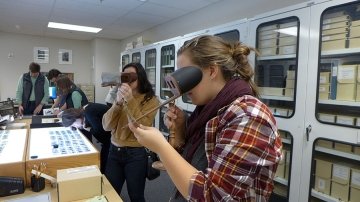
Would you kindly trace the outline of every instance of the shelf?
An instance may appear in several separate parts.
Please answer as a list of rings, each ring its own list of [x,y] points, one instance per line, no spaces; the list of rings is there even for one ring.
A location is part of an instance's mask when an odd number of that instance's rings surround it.
[[[294,101],[293,97],[276,96],[265,95],[260,95],[260,98],[263,99],[279,100],[288,101]]]
[[[315,146],[315,150],[321,152],[337,156],[346,158],[351,159],[358,161],[360,161],[360,155],[357,155],[353,154],[340,151],[334,150],[335,149],[330,149],[318,146]]]
[[[170,64],[171,65],[164,65],[160,67],[162,68],[174,68],[174,65]]]
[[[339,202],[339,200],[326,194],[321,193],[313,189],[312,188],[311,193],[312,196],[325,201],[330,202]]]
[[[147,70],[153,69],[156,69],[156,66],[150,66],[145,68]]]
[[[274,180],[275,181],[283,185],[288,186],[288,180],[284,179],[285,178],[275,177]]]
[[[345,49],[337,50],[327,51],[323,51],[321,52],[321,56],[328,56],[341,55],[354,54],[359,53],[360,55],[360,48],[349,48]]]
[[[287,59],[294,59],[296,58],[296,54],[291,54],[289,55],[284,55],[268,56],[263,56],[257,57],[257,60],[272,60]]]
[[[352,106],[360,107],[360,102],[345,101],[331,100],[319,100],[318,103],[321,104],[335,105],[339,105]]]
[[[292,143],[293,142],[289,139],[286,139],[282,138],[282,143],[288,144],[291,145]]]

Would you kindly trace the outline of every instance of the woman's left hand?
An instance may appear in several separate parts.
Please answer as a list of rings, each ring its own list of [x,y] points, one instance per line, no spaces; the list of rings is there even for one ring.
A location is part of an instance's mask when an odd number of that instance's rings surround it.
[[[154,152],[157,153],[159,152],[161,147],[165,144],[169,144],[163,135],[157,128],[144,126],[140,124],[137,128],[137,124],[129,123],[129,127],[132,132],[133,132],[139,143]]]

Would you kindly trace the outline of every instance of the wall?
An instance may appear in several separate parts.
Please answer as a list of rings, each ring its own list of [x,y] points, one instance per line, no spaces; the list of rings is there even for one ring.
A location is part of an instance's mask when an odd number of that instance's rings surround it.
[[[49,64],[41,64],[41,71],[47,71],[53,68],[57,68],[62,72],[73,72],[75,83],[89,83],[91,80],[92,68],[91,46],[90,41],[71,40],[56,38],[50,38],[35,36],[17,34],[0,32],[0,79],[0,100],[4,100],[8,98],[16,98],[16,89],[18,80],[21,74],[28,72],[28,66],[33,60],[33,47],[49,47]],[[72,60],[72,65],[60,65],[58,62],[58,48],[63,49],[68,49],[72,50],[73,57]],[[12,53],[14,57],[8,58],[9,53]]]
[[[154,42],[160,41],[205,29],[227,23],[229,22],[246,18],[250,18],[260,14],[300,3],[307,2],[307,0],[251,0],[251,6],[247,6],[246,1],[234,0],[224,0],[199,10],[191,14],[184,16],[148,30],[132,37],[122,40],[121,49],[124,52],[126,44],[132,41],[136,41],[137,36],[143,36],[143,38]],[[253,5],[258,5],[260,6],[253,7]]]
[[[95,101],[98,103],[105,103],[105,98],[108,92],[109,87],[101,87],[101,72],[119,72],[120,62],[120,51],[121,53],[120,45],[120,41],[116,40],[100,39],[96,39],[91,42],[94,58],[94,70],[95,92]]]

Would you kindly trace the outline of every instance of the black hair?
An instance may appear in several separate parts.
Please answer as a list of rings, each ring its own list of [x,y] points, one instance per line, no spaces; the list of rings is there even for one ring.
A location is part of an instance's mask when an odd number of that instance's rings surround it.
[[[31,64],[30,62],[29,69],[31,73],[39,73],[40,71],[40,65],[38,63],[32,62]]]
[[[139,93],[144,94],[146,95],[141,103],[142,104],[143,104],[152,98],[155,94],[155,93],[149,80],[148,79],[146,72],[143,66],[139,63],[129,63],[123,67],[122,71],[130,67],[134,67],[136,71],[138,78],[138,85]]]
[[[48,80],[50,80],[54,78],[56,78],[61,74],[62,74],[59,70],[55,69],[51,69],[48,73]]]

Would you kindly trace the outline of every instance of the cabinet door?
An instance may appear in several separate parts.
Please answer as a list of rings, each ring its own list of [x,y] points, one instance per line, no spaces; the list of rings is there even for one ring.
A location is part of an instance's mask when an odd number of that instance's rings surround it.
[[[340,198],[341,200],[348,201],[348,194],[351,187],[349,180],[339,182],[333,175],[342,171],[344,179],[351,172],[351,168],[360,163],[360,154],[355,153],[359,142],[360,114],[359,84],[360,80],[358,68],[360,64],[360,44],[358,28],[360,28],[360,3],[356,1],[346,1],[329,1],[311,6],[311,16],[310,35],[307,92],[305,126],[308,128],[303,153],[302,180],[301,193],[308,192],[310,196],[300,201],[316,200],[320,199],[326,201],[335,201]],[[326,165],[323,161],[327,162],[326,170],[330,170],[331,176],[319,174],[318,167]],[[333,163],[341,161],[341,165]],[[345,194],[339,196],[338,191]]]
[[[308,39],[308,31],[310,16],[310,10],[305,3],[280,14],[278,12],[252,19],[250,22],[250,45],[254,47],[259,51],[259,56],[252,55],[255,73],[254,80],[259,88],[260,99],[269,106],[276,118],[278,127],[282,136],[284,148],[283,156],[285,160],[280,165],[274,181],[275,187],[270,201],[297,201],[300,197],[299,192],[299,188],[301,181],[301,166],[302,152],[291,152],[293,151],[302,151],[304,125],[306,90],[304,87],[307,81]],[[296,162],[291,160],[296,158]]]

